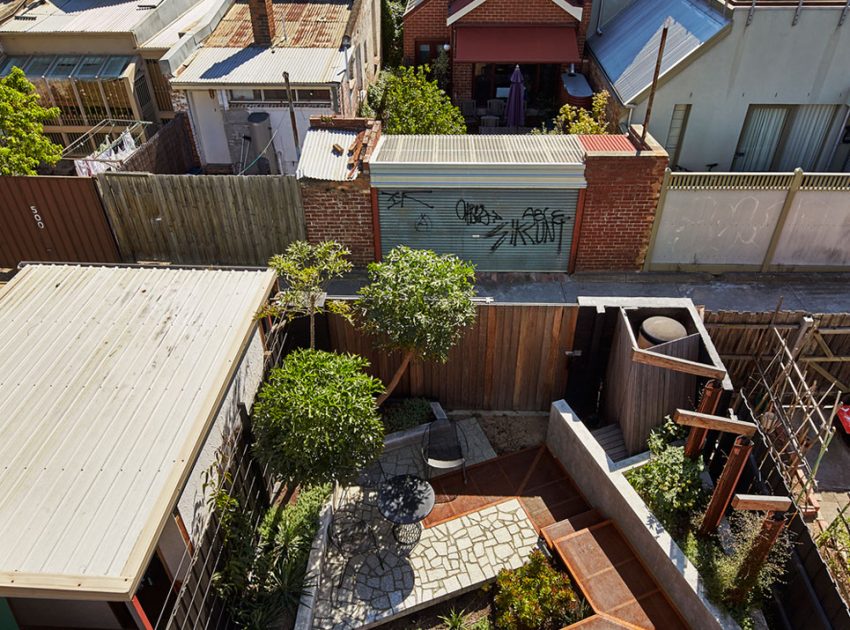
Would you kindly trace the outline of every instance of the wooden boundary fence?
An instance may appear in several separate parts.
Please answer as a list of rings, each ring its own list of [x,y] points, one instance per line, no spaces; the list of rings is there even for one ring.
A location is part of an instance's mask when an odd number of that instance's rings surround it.
[[[468,409],[543,411],[549,409],[551,402],[564,397],[567,377],[567,351],[572,350],[578,307],[574,305],[483,304],[478,306],[478,318],[450,353],[448,361],[444,364],[414,360],[394,392],[398,396],[422,396],[435,398],[449,408]],[[390,380],[401,359],[400,352],[390,355],[377,349],[369,338],[356,332],[351,324],[336,316],[329,316],[328,321],[330,344],[334,350],[359,354],[369,359],[372,373],[386,383]]]
[[[184,264],[265,265],[271,256],[284,250],[290,242],[305,239],[305,224],[298,181],[292,176],[223,176],[154,175],[143,173],[100,173],[98,180],[106,211],[115,234],[122,257],[126,262],[161,261]]]

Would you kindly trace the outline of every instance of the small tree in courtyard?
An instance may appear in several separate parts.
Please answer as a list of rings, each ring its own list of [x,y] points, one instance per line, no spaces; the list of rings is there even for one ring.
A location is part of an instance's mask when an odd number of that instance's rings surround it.
[[[394,70],[382,72],[382,78],[368,94],[368,104],[374,115],[382,120],[385,133],[402,135],[421,134],[446,134],[457,135],[466,133],[466,125],[461,111],[451,103],[449,96],[438,86],[436,81],[428,79],[428,66],[408,67],[403,66]]]
[[[347,317],[348,309],[345,303],[332,301],[323,304],[327,284],[333,279],[341,276],[352,269],[352,265],[348,259],[349,250],[337,242],[327,241],[314,245],[304,241],[296,241],[289,245],[284,254],[276,255],[269,260],[269,265],[287,286],[274,297],[266,307],[259,312],[258,317],[274,316],[283,318],[287,321],[303,316],[309,317],[310,347],[315,349],[315,314],[330,311]]]
[[[610,124],[607,119],[607,108],[610,94],[604,90],[593,94],[591,111],[566,103],[560,110],[558,115],[553,120],[553,129],[549,131],[544,129],[535,131],[538,133],[563,134],[604,135],[609,133]]]
[[[474,321],[476,314],[474,302],[474,267],[452,255],[439,255],[429,250],[414,250],[402,245],[390,251],[384,262],[370,264],[368,270],[370,283],[361,289],[358,307],[364,328],[376,336],[379,342],[388,350],[399,350],[403,352],[402,362],[384,392],[378,399],[379,407],[395,388],[410,362],[415,356],[434,361],[446,361],[449,351],[459,339],[463,329]]]
[[[62,148],[50,141],[43,133],[43,124],[59,116],[58,107],[46,108],[41,105],[33,84],[27,80],[23,72],[18,67],[13,67],[10,74],[4,78],[0,78],[0,175],[34,175],[38,166],[42,163],[50,165],[55,164],[61,157]]]
[[[315,350],[299,349],[289,354],[281,367],[272,369],[268,379],[261,388],[254,408],[253,427],[255,435],[255,452],[259,460],[269,465],[271,471],[291,489],[300,484],[312,485],[349,479],[377,458],[383,449],[383,426],[377,413],[375,397],[383,388],[381,382],[365,373],[369,361],[357,355],[342,355]]]

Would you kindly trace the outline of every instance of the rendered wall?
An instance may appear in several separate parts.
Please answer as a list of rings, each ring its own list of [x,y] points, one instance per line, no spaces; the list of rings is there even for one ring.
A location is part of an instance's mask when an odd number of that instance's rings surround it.
[[[748,7],[733,10],[732,30],[673,76],[662,81],[655,97],[649,130],[662,144],[666,143],[674,106],[678,104],[692,104],[678,164],[692,171],[706,170],[706,165],[716,163],[715,171],[725,171],[730,169],[749,104],[846,104],[850,98],[850,84],[847,79],[847,61],[850,57],[850,27],[837,28],[842,8],[803,7],[797,26],[791,26],[796,8],[792,7],[757,8],[751,26],[746,26]],[[633,110],[632,121],[643,121],[645,114],[646,98]]]
[[[561,400],[552,404],[546,441],[547,446],[574,479],[579,480],[583,492],[589,499],[591,504],[605,516],[615,522],[644,564],[691,627],[703,629],[716,628],[736,628],[737,624],[718,610],[706,597],[697,570],[649,510],[622,474],[618,472],[599,444],[565,401]]]
[[[208,470],[215,460],[215,454],[224,442],[224,436],[229,435],[241,422],[238,404],[243,402],[250,411],[263,378],[264,356],[264,348],[259,331],[256,329],[247,347],[214,422],[177,503],[178,509],[193,542],[197,543],[208,515],[207,496],[203,487],[203,473]]]

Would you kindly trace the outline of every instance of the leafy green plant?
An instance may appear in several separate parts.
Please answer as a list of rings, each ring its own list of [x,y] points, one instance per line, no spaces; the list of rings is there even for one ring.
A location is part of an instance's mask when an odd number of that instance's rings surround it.
[[[423,398],[406,398],[392,404],[388,403],[383,407],[382,417],[385,428],[388,433],[410,429],[433,420],[430,402]]]
[[[301,316],[309,316],[310,348],[315,349],[315,314],[329,311],[348,317],[348,310],[346,302],[330,301],[322,305],[321,300],[330,281],[352,270],[352,265],[347,258],[350,253],[348,249],[334,241],[326,241],[316,244],[311,244],[305,241],[297,241],[290,244],[284,254],[273,256],[269,261],[269,265],[287,286],[272,298],[267,306],[258,313],[259,318],[270,316],[283,318],[288,321]]]
[[[301,349],[288,354],[282,367],[272,369],[258,396],[254,409],[255,454],[279,478],[291,484],[318,484],[350,479],[379,456],[383,448],[383,425],[376,411],[375,396],[383,390],[381,382],[363,372],[370,365],[364,357]]]
[[[330,493],[330,485],[322,485],[302,490],[296,503],[272,508],[265,514],[259,527],[255,531],[248,511],[241,506],[239,500],[221,488],[211,497],[211,503],[221,521],[220,531],[223,537],[223,558],[219,569],[213,576],[213,585],[228,607],[235,621],[242,627],[259,629],[268,628],[284,614],[293,615],[297,609],[305,584],[306,569],[312,542],[318,528],[319,514]]]
[[[14,67],[6,77],[0,79],[0,175],[35,175],[37,167],[41,164],[53,165],[61,159],[62,148],[52,142],[43,132],[43,124],[59,116],[59,109],[55,107],[49,108],[43,107],[32,83],[28,81],[20,68]]]
[[[451,103],[449,96],[438,86],[436,81],[429,80],[428,75],[430,70],[428,66],[409,67],[402,66],[392,70],[385,70],[378,85],[368,93],[368,103],[375,116],[382,120],[384,133],[401,135],[420,134],[443,134],[458,135],[466,133],[466,126],[461,111]]]
[[[379,407],[393,391],[414,356],[445,363],[449,351],[461,337],[463,328],[470,325],[476,317],[476,309],[472,299],[475,294],[473,282],[475,267],[452,255],[440,255],[428,250],[415,250],[402,245],[391,250],[382,263],[371,263],[368,268],[370,283],[361,289],[357,307],[363,327],[375,336],[378,344],[390,351],[398,350],[403,353],[401,364],[377,402]]]
[[[541,551],[536,550],[531,553],[528,563],[515,570],[501,570],[497,576],[494,600],[496,627],[505,630],[553,630],[580,620],[587,612],[567,575],[554,568]]]
[[[648,440],[651,456],[648,463],[626,474],[628,480],[662,524],[674,537],[684,533],[688,526],[691,513],[700,508],[706,497],[706,493],[702,486],[700,475],[703,469],[702,459],[692,460],[684,455],[684,447],[671,445],[666,442],[667,430],[652,431]]]
[[[446,626],[447,630],[463,630],[468,627],[465,618],[466,614],[465,610],[458,611],[453,608],[447,615],[442,615],[437,618]]]
[[[562,106],[558,114],[552,122],[552,130],[547,130],[544,125],[540,130],[535,130],[535,133],[552,134],[569,134],[602,135],[608,134],[611,125],[607,119],[607,109],[610,96],[608,92],[604,90],[593,94],[591,111],[589,111],[581,107],[566,104]]]
[[[382,0],[381,8],[382,54],[385,64],[391,68],[399,66],[403,59],[403,17],[407,3],[402,0]]]
[[[439,88],[445,91],[448,87],[451,68],[450,59],[446,50],[441,47],[438,55],[434,61],[432,70],[433,76]]]
[[[468,626],[468,630],[492,630],[492,625],[489,619],[484,617],[472,623]]]

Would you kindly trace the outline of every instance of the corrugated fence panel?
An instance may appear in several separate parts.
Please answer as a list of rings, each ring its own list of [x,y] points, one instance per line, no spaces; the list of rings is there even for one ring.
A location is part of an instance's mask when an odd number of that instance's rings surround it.
[[[291,241],[305,239],[304,214],[297,180],[291,176],[217,176],[158,175],[131,173],[103,173],[98,176],[105,207],[111,220],[123,259],[128,262],[143,260],[192,264],[265,265],[271,256],[281,252]]]
[[[567,359],[565,352],[572,349],[578,307],[574,305],[491,305],[478,305],[478,317],[451,352],[445,364],[413,360],[394,393],[395,396],[423,396],[437,399],[449,409],[472,409],[538,411],[548,410],[552,402],[565,396],[567,375]],[[361,354],[371,362],[370,372],[385,383],[389,382],[401,360],[401,353],[388,354],[376,348],[371,338],[359,332],[348,321],[331,315],[328,319],[330,343],[333,350]]]
[[[6,176],[0,178],[0,267],[13,267],[25,260],[76,262],[118,262],[120,257],[93,179],[76,177],[20,176]]]
[[[403,190],[381,189],[378,194],[382,248],[384,254],[399,244],[453,254],[474,263],[479,271],[566,271],[572,242],[578,195],[578,190],[535,190],[441,189]]]

